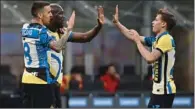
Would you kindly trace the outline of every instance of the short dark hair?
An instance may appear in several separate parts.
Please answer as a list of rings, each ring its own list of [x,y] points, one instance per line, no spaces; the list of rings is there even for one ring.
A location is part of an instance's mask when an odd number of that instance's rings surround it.
[[[157,15],[160,14],[163,21],[165,21],[167,24],[167,30],[169,31],[173,30],[172,29],[176,24],[176,20],[173,14],[171,13],[166,9],[159,9],[159,12],[158,10]]]
[[[33,17],[37,17],[37,15],[38,11],[39,11],[45,7],[46,6],[50,5],[50,3],[46,1],[36,1],[32,4],[31,13]]]

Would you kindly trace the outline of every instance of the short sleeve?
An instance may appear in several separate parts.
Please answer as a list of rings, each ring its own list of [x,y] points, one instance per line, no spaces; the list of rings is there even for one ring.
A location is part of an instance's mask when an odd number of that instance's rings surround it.
[[[152,43],[155,41],[155,37],[151,36],[147,37],[149,36],[145,37],[147,36],[144,36],[144,42],[146,46],[151,47],[152,47]]]
[[[73,32],[71,31],[68,37],[68,41],[72,40],[73,38]]]
[[[47,29],[43,29],[42,31],[41,29],[40,36],[40,44],[44,44],[43,45],[48,47],[50,42],[53,40],[54,40],[54,38],[48,34],[48,33]]]
[[[161,53],[164,53],[172,49],[173,48],[172,44],[172,40],[171,37],[167,36],[162,36],[158,41],[156,46],[154,47],[157,49],[161,51]]]

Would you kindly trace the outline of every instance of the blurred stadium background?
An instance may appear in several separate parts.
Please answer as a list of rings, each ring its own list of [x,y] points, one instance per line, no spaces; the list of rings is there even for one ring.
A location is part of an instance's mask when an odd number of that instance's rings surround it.
[[[167,1],[141,1],[137,0],[127,1],[78,1],[74,0],[70,1],[60,1],[56,0],[50,2],[58,3],[65,9],[66,18],[70,16],[72,10],[76,10],[76,22],[74,30],[82,32],[87,31],[95,25],[97,16],[96,9],[98,5],[102,5],[105,11],[106,23],[98,36],[89,43],[84,44],[74,43],[68,43],[66,48],[65,63],[64,65],[65,73],[69,73],[71,68],[74,66],[79,66],[84,69],[83,71],[85,76],[93,83],[95,79],[101,72],[104,66],[110,63],[116,63],[117,65],[118,71],[121,77],[120,87],[115,95],[111,95],[98,87],[89,90],[85,89],[81,91],[75,90],[69,90],[71,96],[69,102],[71,107],[89,107],[93,106],[114,107],[146,107],[149,94],[151,93],[151,82],[149,79],[151,75],[151,66],[146,63],[141,57],[134,44],[126,39],[112,24],[112,16],[117,3],[119,6],[119,12],[120,20],[126,27],[136,29],[143,35],[152,35],[151,28],[151,23],[158,9],[166,7],[169,10],[177,17],[178,25],[173,29],[172,33],[176,42],[176,59],[174,71],[174,75],[178,93],[174,102],[174,107],[194,107],[194,38],[194,0]],[[1,63],[0,82],[1,100],[0,107],[11,107],[9,106],[15,107],[19,106],[18,99],[20,99],[19,94],[20,81],[24,66],[23,57],[23,51],[20,33],[21,26],[25,22],[29,22],[31,18],[30,10],[32,1],[15,1],[1,1]],[[63,102],[63,106],[65,106],[65,101],[65,96],[62,96]],[[79,104],[75,104],[76,101]]]

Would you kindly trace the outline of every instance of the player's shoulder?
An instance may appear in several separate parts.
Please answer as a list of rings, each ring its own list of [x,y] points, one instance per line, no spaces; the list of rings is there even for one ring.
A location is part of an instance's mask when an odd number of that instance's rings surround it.
[[[173,38],[170,34],[167,34],[163,35],[163,36],[159,38],[158,43],[161,43],[162,45],[162,43],[166,45],[167,46],[172,45],[172,47],[175,47],[175,42]]]
[[[38,25],[30,23],[24,23],[21,30],[22,37],[34,38],[38,38],[38,34],[40,33],[42,27]]]
[[[22,27],[22,30],[31,30],[33,32],[43,33],[47,32],[48,28],[47,30],[46,26],[42,25],[38,23],[24,23]]]
[[[58,34],[58,32],[55,32],[48,29],[48,33],[51,35],[56,34]]]
[[[173,40],[173,38],[169,33],[167,34],[162,35],[159,39],[159,41],[169,41]]]

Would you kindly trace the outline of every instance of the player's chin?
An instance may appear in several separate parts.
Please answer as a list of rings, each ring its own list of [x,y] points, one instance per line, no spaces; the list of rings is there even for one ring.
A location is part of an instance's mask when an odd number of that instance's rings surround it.
[[[49,26],[51,22],[47,22],[43,24],[46,26]]]
[[[47,24],[48,25],[52,22],[50,21],[48,21]]]
[[[152,28],[152,32],[156,33],[156,31],[154,27]]]

